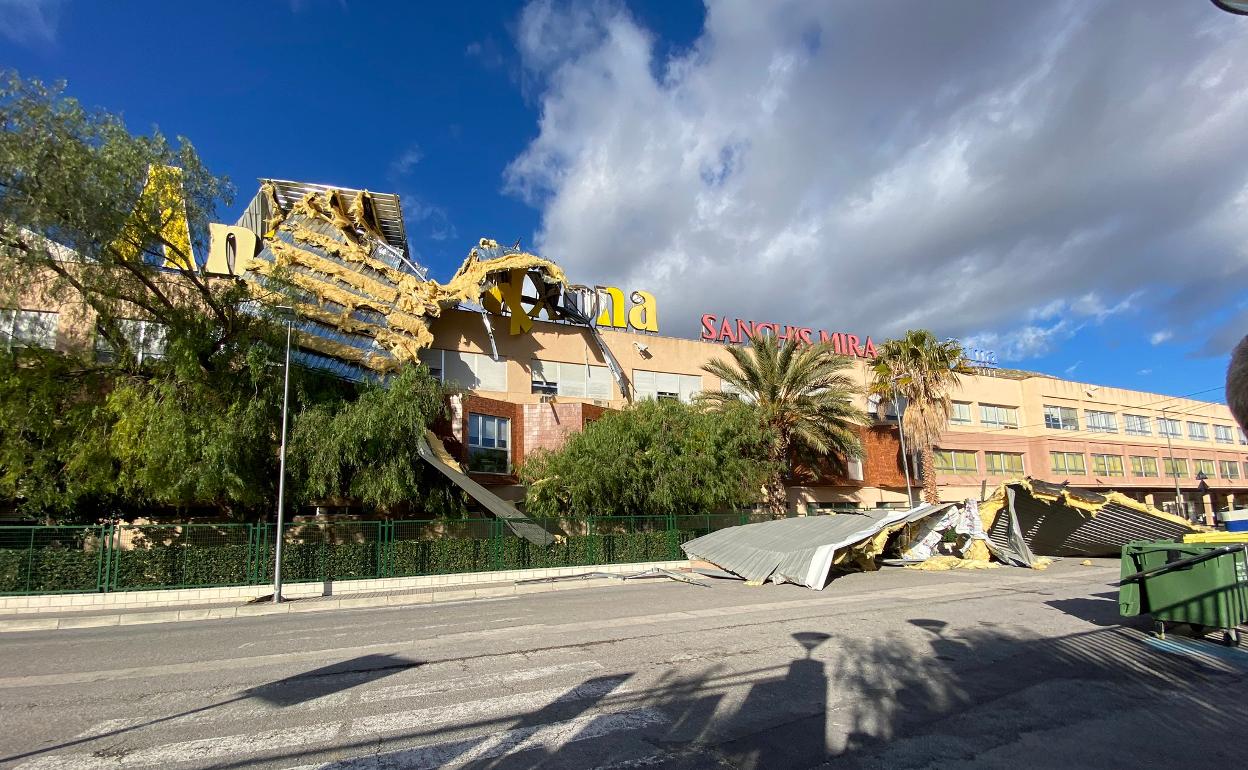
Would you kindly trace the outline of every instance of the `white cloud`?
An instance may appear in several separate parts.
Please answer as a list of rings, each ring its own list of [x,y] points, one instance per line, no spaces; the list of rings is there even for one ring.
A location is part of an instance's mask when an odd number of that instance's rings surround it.
[[[1080,360],[1065,368],[1064,372],[1067,377],[1073,376],[1076,371],[1080,366],[1082,364],[1082,360]]]
[[[1160,330],[1152,334],[1149,338],[1149,343],[1155,346],[1159,345],[1173,338],[1173,331],[1166,329],[1168,330]]]
[[[1143,376],[1147,376],[1152,374],[1153,370],[1150,368],[1145,368],[1137,371],[1137,375]]]
[[[56,40],[63,0],[0,0],[0,34],[11,41],[19,44],[32,46],[52,43]]]
[[[389,170],[391,177],[396,179],[407,175],[423,158],[423,153],[418,145],[413,145],[402,153],[392,162]]]
[[[1168,3],[1138,14],[1131,0],[1024,5],[984,0],[956,4],[783,2],[747,3],[709,2],[704,31],[688,50],[657,59],[654,37],[620,6],[608,3],[562,5],[543,0],[525,8],[515,33],[528,85],[541,104],[539,134],[506,170],[506,188],[542,210],[536,246],[582,281],[652,289],[659,297],[667,333],[692,333],[703,311],[887,335],[925,325],[944,335],[996,340],[999,355],[1039,356],[1087,324],[1148,306],[1176,328],[1197,323],[1208,308],[1209,275],[1227,294],[1248,290],[1248,273],[1235,271],[1248,253],[1248,37],[1201,3]]]
[[[446,208],[426,202],[413,195],[405,194],[400,197],[408,231],[414,231],[436,241],[446,241],[458,237],[457,229],[452,221]],[[414,226],[417,224],[421,225],[420,229]]]

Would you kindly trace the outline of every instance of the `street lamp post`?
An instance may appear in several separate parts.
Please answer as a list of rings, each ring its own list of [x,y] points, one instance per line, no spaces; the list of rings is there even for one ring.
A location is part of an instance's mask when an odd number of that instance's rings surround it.
[[[909,460],[904,433],[904,429],[901,410],[896,385],[897,378],[895,376],[892,381],[892,391],[895,411],[897,415],[900,445],[901,449],[907,492],[907,502],[909,507],[914,508],[911,478],[909,468]]]
[[[281,424],[281,434],[279,465],[279,483],[277,509],[277,525],[276,530],[273,603],[281,603],[282,577],[281,573],[284,517],[284,489],[287,434],[287,422],[291,340],[293,328],[293,307],[279,307],[275,309],[286,312],[286,341]]]
[[[1174,456],[1169,423],[1171,421],[1166,417],[1168,408],[1163,407],[1161,410],[1164,419],[1167,424],[1165,425],[1167,442],[1171,467],[1172,476],[1174,480],[1176,495],[1176,510],[1186,518],[1186,506],[1182,499],[1177,470],[1177,463]]]

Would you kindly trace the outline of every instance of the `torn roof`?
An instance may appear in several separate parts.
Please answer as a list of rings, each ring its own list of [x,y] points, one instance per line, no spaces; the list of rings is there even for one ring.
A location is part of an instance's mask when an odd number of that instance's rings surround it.
[[[419,352],[433,344],[430,323],[444,311],[461,305],[510,311],[513,325],[525,326],[539,312],[561,317],[562,309],[554,300],[531,311],[518,308],[519,283],[528,277],[547,296],[554,297],[567,281],[558,265],[537,256],[483,238],[446,285],[427,279],[425,270],[411,263],[396,243],[405,239],[398,197],[342,188],[268,180],[239,222],[261,233],[261,251],[247,260],[242,274],[260,304],[294,306],[298,363],[354,380],[382,377],[405,363],[417,362]],[[505,303],[509,295],[517,304]],[[517,291],[505,291],[515,283]]]

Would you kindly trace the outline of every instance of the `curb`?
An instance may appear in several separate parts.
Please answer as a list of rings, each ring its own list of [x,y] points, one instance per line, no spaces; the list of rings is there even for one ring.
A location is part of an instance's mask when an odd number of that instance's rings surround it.
[[[333,611],[342,609],[421,605],[513,596],[537,593],[625,584],[622,580],[604,578],[558,583],[465,588],[417,593],[396,593],[388,595],[306,600],[295,599],[279,604],[247,604],[224,607],[82,616],[43,617],[0,621],[0,633],[78,629],[242,618],[281,614]]]

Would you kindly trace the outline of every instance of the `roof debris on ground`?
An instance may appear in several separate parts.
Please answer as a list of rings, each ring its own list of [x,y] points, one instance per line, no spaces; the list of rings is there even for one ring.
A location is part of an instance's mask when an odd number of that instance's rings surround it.
[[[1004,564],[1043,570],[1058,556],[1117,556],[1122,546],[1134,540],[1181,539],[1201,530],[1187,521],[1114,492],[1100,493],[1066,488],[1028,479],[1003,483],[988,500],[924,505],[909,510],[879,509],[782,519],[721,529],[682,544],[688,558],[703,561],[751,583],[793,583],[817,590],[825,589],[834,570],[874,570],[882,563],[932,571],[991,568]]]

